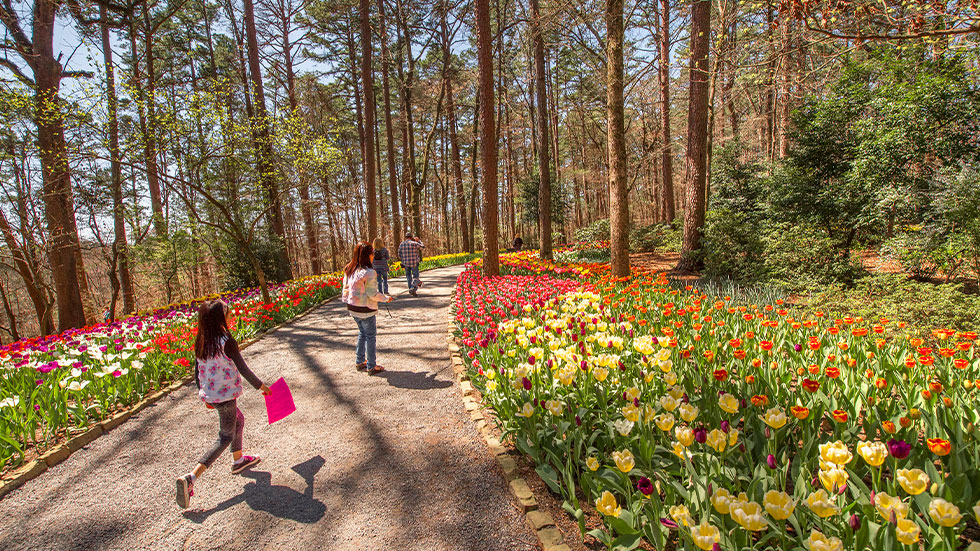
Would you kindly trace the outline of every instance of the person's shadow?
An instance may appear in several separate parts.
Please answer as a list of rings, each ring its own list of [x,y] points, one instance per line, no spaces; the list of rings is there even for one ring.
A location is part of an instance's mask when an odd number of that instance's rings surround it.
[[[306,488],[303,494],[287,486],[271,484],[271,472],[250,470],[245,472],[241,476],[255,480],[245,485],[241,494],[220,503],[210,510],[185,511],[182,516],[196,523],[201,523],[213,514],[230,508],[244,501],[253,510],[266,512],[280,518],[308,524],[315,523],[324,517],[326,505],[313,497],[313,485],[315,476],[325,463],[324,459],[319,455],[291,468],[306,481]]]

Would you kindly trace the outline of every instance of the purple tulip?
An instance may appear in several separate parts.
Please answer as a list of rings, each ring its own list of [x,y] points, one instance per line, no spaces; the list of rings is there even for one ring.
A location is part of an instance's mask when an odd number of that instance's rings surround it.
[[[531,355],[528,359],[528,363],[533,366],[535,364],[536,358],[534,355]]]
[[[576,426],[580,426],[582,425],[582,421],[580,417],[581,416],[576,415],[575,418],[575,420]]]
[[[794,350],[797,352],[801,352],[802,350],[802,345],[800,344],[795,344],[794,346]]]
[[[725,434],[729,433],[730,429],[730,425],[729,421],[725,420],[722,420],[720,424],[720,428]]]
[[[646,477],[641,477],[637,483],[637,487],[640,492],[647,496],[651,495],[654,491],[654,487],[650,480]]]
[[[531,390],[532,386],[532,384],[530,380],[526,377],[522,378],[522,383],[525,390]]]
[[[861,528],[862,522],[860,517],[856,514],[852,514],[849,520],[849,525],[853,531],[857,531]]]
[[[707,438],[707,430],[703,428],[698,428],[693,430],[695,439],[699,443],[705,443]]]
[[[660,519],[661,524],[666,527],[671,529],[675,529],[678,528],[678,524],[671,519],[667,517],[664,517]]]
[[[769,468],[772,469],[776,469],[777,465],[775,456],[772,454],[768,454],[767,457],[766,462]]]
[[[639,407],[640,406],[640,402],[638,398],[634,398],[633,403],[635,407]]]
[[[908,457],[911,451],[911,445],[903,440],[892,439],[888,441],[887,446],[891,455],[897,459],[904,459]]]

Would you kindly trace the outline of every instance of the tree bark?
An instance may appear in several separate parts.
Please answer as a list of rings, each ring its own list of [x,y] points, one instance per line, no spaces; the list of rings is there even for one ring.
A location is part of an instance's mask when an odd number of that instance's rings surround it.
[[[166,236],[168,232],[163,206],[161,188],[159,177],[158,154],[156,138],[156,125],[155,102],[156,80],[153,47],[154,30],[149,13],[149,3],[143,3],[142,14],[144,25],[144,56],[147,69],[147,81],[146,92],[142,97],[146,114],[145,120],[141,117],[141,128],[144,140],[144,151],[147,179],[151,200],[151,210],[153,218],[154,231],[159,236]],[[134,78],[141,83],[138,60],[136,56],[135,35],[135,30],[131,30],[131,40],[133,40],[133,57]],[[142,108],[139,115],[143,114]]]
[[[705,216],[706,161],[707,157],[708,90],[709,84],[708,64],[711,0],[693,0],[692,9],[690,86],[688,122],[688,131],[686,201],[682,247],[679,269],[686,271],[694,271],[701,267],[701,261],[698,256]]]
[[[540,240],[540,258],[553,259],[552,244],[551,195],[551,164],[550,160],[551,142],[549,136],[551,119],[548,107],[544,54],[544,43],[542,33],[539,0],[530,0],[531,14],[531,31],[533,43],[534,72],[537,112],[539,177],[538,202],[538,217]]]
[[[135,296],[129,262],[129,254],[122,195],[121,157],[119,147],[119,133],[117,109],[118,104],[115,87],[115,70],[113,62],[107,12],[105,6],[100,4],[100,31],[106,69],[107,102],[111,177],[111,192],[113,204],[114,236],[113,251],[117,259],[117,266],[120,288],[123,299],[123,309],[126,314],[135,312]],[[114,301],[110,313],[114,320],[116,316]]]
[[[249,71],[252,83],[255,117],[253,122],[256,144],[259,175],[269,207],[268,215],[270,236],[276,243],[276,259],[280,273],[286,279],[292,279],[292,268],[286,248],[286,237],[283,219],[281,199],[278,183],[278,171],[275,165],[264,95],[264,87],[259,60],[253,1],[244,0],[244,21]]]
[[[614,277],[625,277],[630,275],[630,266],[628,244],[629,220],[627,190],[627,172],[625,144],[624,97],[624,41],[623,0],[606,0],[605,18],[607,33],[606,65],[607,73],[606,79],[607,91],[606,105],[607,119],[607,149],[609,168],[609,183],[611,272]]]
[[[389,76],[389,58],[387,25],[384,8],[385,0],[377,0],[380,21],[382,68],[382,84],[384,101],[386,141],[386,146],[389,176],[389,184],[391,199],[393,242],[397,243],[402,237],[401,220],[399,208],[396,153],[395,155]]]
[[[662,156],[661,166],[662,174],[657,207],[657,221],[671,223],[676,216],[674,197],[673,170],[673,160],[670,119],[670,0],[660,0],[661,5],[660,16],[661,20],[659,41],[660,59],[658,71],[661,108],[660,124],[661,128]]]
[[[454,93],[452,85],[451,54],[448,25],[448,13],[449,6],[448,2],[444,2],[442,8],[441,30],[442,34],[442,44],[444,56],[444,73],[447,107],[448,128],[452,174],[460,207],[460,227],[462,238],[462,250],[470,250],[468,220],[465,205],[465,195],[462,178],[461,157],[457,132],[457,124]]]
[[[499,262],[498,222],[497,155],[497,143],[495,127],[495,114],[492,41],[490,22],[489,0],[475,0],[476,23],[478,58],[478,86],[480,97],[479,115],[480,131],[481,168],[483,184],[483,235],[484,247],[483,270],[485,276],[496,276],[500,275]]]
[[[364,100],[365,134],[364,139],[365,151],[364,162],[365,172],[364,177],[367,207],[367,239],[372,240],[376,237],[378,228],[375,153],[375,115],[374,86],[372,66],[372,46],[370,18],[370,0],[359,0],[359,14],[362,52],[361,59],[361,75]]]

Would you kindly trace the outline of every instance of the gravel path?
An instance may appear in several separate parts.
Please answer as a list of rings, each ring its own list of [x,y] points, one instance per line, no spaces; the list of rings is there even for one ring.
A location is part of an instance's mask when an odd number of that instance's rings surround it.
[[[521,515],[482,440],[463,408],[446,347],[445,321],[449,295],[461,267],[426,272],[420,297],[402,296],[379,314],[379,360],[388,370],[375,378],[353,370],[356,327],[338,301],[329,302],[296,322],[276,330],[243,353],[254,372],[269,384],[282,375],[291,387],[299,411],[272,426],[266,425],[263,397],[249,388],[240,403],[246,419],[245,449],[263,456],[263,463],[241,477],[229,474],[230,455],[224,456],[197,482],[191,510],[181,511],[174,502],[174,476],[191,468],[217,435],[217,416],[200,403],[193,384],[169,395],[49,471],[0,500],[0,549],[153,549],[266,549],[470,551],[537,549],[537,541]],[[392,293],[404,289],[404,281],[392,280]]]

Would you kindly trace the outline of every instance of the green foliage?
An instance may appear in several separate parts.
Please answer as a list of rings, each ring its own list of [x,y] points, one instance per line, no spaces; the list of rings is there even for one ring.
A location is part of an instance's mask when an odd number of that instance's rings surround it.
[[[943,176],[937,180],[934,205],[934,210],[945,223],[950,232],[956,232],[961,237],[957,241],[962,243],[964,250],[963,256],[968,259],[977,281],[980,282],[980,176],[975,167],[967,166],[954,176]]]
[[[610,262],[610,250],[608,247],[596,246],[594,241],[589,243],[581,243],[564,251],[559,252],[555,256],[556,262],[573,263],[606,263]]]
[[[538,221],[539,205],[538,200],[540,180],[536,170],[528,175],[519,182],[519,192],[518,203],[521,207],[521,218],[525,223],[537,225]],[[552,224],[558,228],[565,223],[565,216],[569,209],[571,204],[566,184],[560,180],[555,179],[551,183],[551,202]]]
[[[927,280],[942,274],[947,282],[958,275],[965,262],[967,249],[964,235],[959,232],[940,232],[914,227],[885,242],[880,249],[882,257],[897,261],[908,276],[921,280]]]
[[[794,115],[793,148],[785,163],[776,170],[773,179],[774,206],[791,220],[809,223],[823,230],[841,249],[849,249],[859,232],[877,230],[883,224],[883,215],[902,197],[913,211],[928,197],[921,194],[941,171],[978,157],[980,146],[974,138],[980,131],[980,94],[967,76],[965,63],[958,57],[936,60],[905,53],[900,56],[888,48],[872,51],[864,61],[846,61],[842,75],[826,96],[809,99]]]
[[[633,229],[629,234],[630,252],[668,252],[680,250],[682,233],[681,229],[682,223],[678,221],[672,224],[658,223]]]
[[[853,288],[847,289],[840,286],[828,287],[810,298],[809,307],[815,310],[821,310],[833,315],[861,316],[872,320],[884,317],[907,322],[909,333],[926,334],[934,328],[948,328],[958,330],[974,330],[980,323],[980,297],[966,293],[960,284],[933,284],[914,281],[901,274],[877,274],[857,280]]]
[[[729,278],[740,282],[753,283],[765,280],[767,275],[763,258],[764,246],[760,230],[760,224],[744,211],[721,208],[709,210],[706,214],[706,220],[702,238],[701,252],[704,265],[704,275],[710,278]]]
[[[221,248],[221,256],[218,260],[225,272],[222,288],[226,290],[258,286],[258,280],[254,269],[248,258],[235,243],[227,242]],[[251,251],[258,259],[267,281],[272,282],[278,282],[285,281],[285,273],[278,261],[281,244],[277,239],[265,234],[257,235],[252,244]]]
[[[600,219],[594,221],[587,226],[575,230],[574,235],[574,239],[579,242],[609,241],[610,237],[610,224],[608,219]]]

